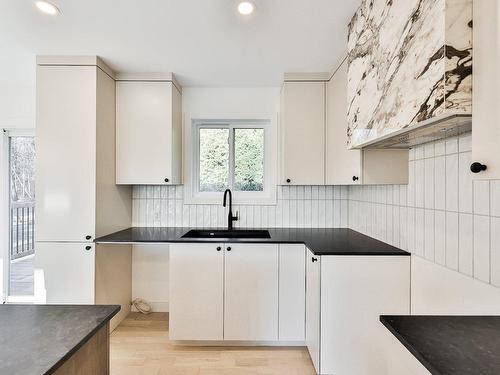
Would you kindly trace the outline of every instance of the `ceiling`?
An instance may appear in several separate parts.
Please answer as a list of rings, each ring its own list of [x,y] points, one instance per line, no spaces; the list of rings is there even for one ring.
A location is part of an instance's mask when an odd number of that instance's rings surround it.
[[[0,62],[4,77],[0,81],[11,79],[22,80],[25,75],[23,70],[34,64],[34,56],[38,54],[99,55],[117,72],[174,72],[183,86],[276,86],[280,84],[284,72],[306,72],[329,71],[345,51],[347,24],[362,0],[255,0],[256,13],[246,18],[236,12],[237,0],[53,0],[63,13],[55,17],[41,14],[30,0],[0,0],[2,6],[0,16],[0,46],[3,55]],[[33,79],[33,73],[27,72],[28,79]]]

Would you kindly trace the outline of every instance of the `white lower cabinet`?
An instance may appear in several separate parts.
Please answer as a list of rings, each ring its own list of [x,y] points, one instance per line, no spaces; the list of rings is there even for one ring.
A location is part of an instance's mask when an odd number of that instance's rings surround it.
[[[302,244],[280,244],[279,249],[279,340],[290,342],[304,342],[305,338],[305,246]]]
[[[95,245],[91,243],[37,242],[36,246],[35,269],[35,283],[34,287],[36,296],[44,293],[46,300],[41,296],[41,301],[50,304],[94,304],[95,300]]]
[[[225,273],[224,324],[224,340],[274,341],[278,340],[278,246],[265,244],[226,244],[225,263]]]
[[[307,266],[306,327],[306,343],[318,374],[380,375],[387,374],[389,352],[385,344],[386,328],[379,322],[379,316],[386,314],[410,314],[410,256],[315,256],[308,252]]]
[[[231,243],[222,244],[205,243],[203,244],[174,244],[170,246],[170,313],[169,320],[170,340],[216,341],[225,340],[267,342],[280,340],[304,342],[305,304],[305,247],[300,245],[253,244]]]
[[[224,255],[223,244],[209,243],[211,244],[178,244],[170,246],[170,291],[169,334],[171,340],[223,340],[223,296],[224,274]]]

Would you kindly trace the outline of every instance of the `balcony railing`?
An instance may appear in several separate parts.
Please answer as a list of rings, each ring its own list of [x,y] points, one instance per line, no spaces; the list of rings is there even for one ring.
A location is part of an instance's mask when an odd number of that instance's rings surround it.
[[[10,256],[11,260],[17,259],[34,253],[34,240],[35,206],[35,202],[25,202],[21,203],[17,202],[11,202],[10,219],[11,227]]]

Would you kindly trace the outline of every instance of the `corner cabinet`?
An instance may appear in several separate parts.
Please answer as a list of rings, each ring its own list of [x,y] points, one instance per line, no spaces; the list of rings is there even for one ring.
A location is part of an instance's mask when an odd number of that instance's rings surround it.
[[[170,246],[170,306],[169,323],[170,339],[180,341],[247,341],[266,342],[284,341],[304,342],[305,302],[305,246],[298,245],[211,243],[192,244],[174,244]]]
[[[308,251],[307,259],[306,316],[306,343],[317,374],[386,375],[386,365],[389,355],[385,346],[386,330],[379,320],[381,314],[410,314],[410,256],[338,256],[330,255],[316,256]]]
[[[116,183],[127,185],[147,185],[176,184],[182,183],[182,116],[181,89],[173,77],[147,79],[143,77],[137,78],[125,76],[119,76],[116,85]]]

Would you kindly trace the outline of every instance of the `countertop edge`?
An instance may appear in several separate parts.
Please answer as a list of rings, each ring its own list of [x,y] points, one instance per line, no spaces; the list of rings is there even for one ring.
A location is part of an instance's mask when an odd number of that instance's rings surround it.
[[[393,315],[380,315],[380,321],[389,331],[417,360],[433,375],[441,375],[441,373],[434,368],[412,345],[393,328],[386,318],[389,318]]]
[[[80,341],[80,342],[71,349],[46,371],[43,375],[49,375],[53,374],[74,354],[88,342],[97,332],[99,330],[113,318],[121,309],[121,305],[112,305],[116,308],[109,315],[109,316],[104,319],[92,330],[84,337]]]

